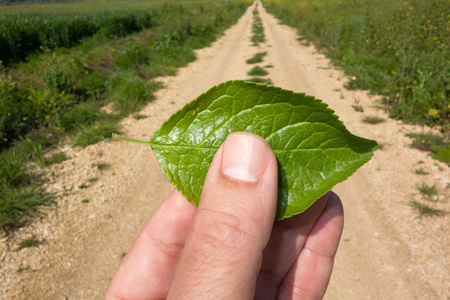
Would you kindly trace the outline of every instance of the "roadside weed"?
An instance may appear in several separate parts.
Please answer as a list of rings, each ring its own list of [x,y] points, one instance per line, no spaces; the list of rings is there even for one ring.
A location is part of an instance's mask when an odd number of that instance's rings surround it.
[[[86,183],[83,183],[77,187],[80,189],[85,189],[89,187],[90,186]]]
[[[432,157],[446,163],[450,166],[450,146],[449,142],[442,137],[438,135],[431,133],[413,133],[405,135],[413,139],[412,140],[411,147],[416,148],[422,151],[430,151]]]
[[[259,46],[260,43],[264,43],[265,41],[264,28],[262,24],[262,21],[260,17],[256,6],[253,12],[253,19],[252,30],[253,34],[251,38],[251,42],[252,41],[254,46]]]
[[[257,83],[259,83],[263,84],[272,85],[272,82],[270,78],[264,79],[266,78],[255,77],[254,78],[250,78],[245,81],[247,81]]]
[[[43,162],[45,166],[48,166],[60,163],[63,161],[67,160],[68,158],[65,152],[59,152],[54,154],[49,157],[43,159]]]
[[[111,165],[106,163],[99,163],[97,164],[92,164],[92,167],[95,167],[101,172],[108,170],[111,168]]]
[[[138,114],[134,114],[133,117],[135,120],[139,120],[144,119],[149,117],[146,115]]]
[[[20,241],[16,250],[17,251],[19,251],[25,248],[33,247],[37,247],[43,244],[44,242],[44,241],[37,239],[34,235],[33,237]]]
[[[369,124],[379,124],[385,122],[386,120],[382,118],[375,116],[367,116],[362,119],[362,122]]]
[[[436,187],[436,185],[430,186],[424,182],[420,185],[417,185],[417,188],[419,192],[423,195],[425,199],[430,200],[432,200],[432,197],[438,195],[438,191]]]
[[[264,57],[267,55],[267,52],[260,52],[256,54],[251,58],[247,60],[246,61],[247,64],[253,64],[262,62]]]
[[[250,70],[247,74],[251,76],[263,76],[268,75],[268,72],[264,69],[258,66],[256,66]]]
[[[22,266],[18,268],[16,272],[19,274],[23,273],[29,270],[30,270],[30,266],[27,266],[25,267]]]
[[[362,106],[361,104],[360,106],[360,101],[356,99],[355,98],[354,103],[352,106],[353,109],[358,112],[364,112],[364,110]]]
[[[94,125],[80,128],[77,135],[75,137],[72,142],[73,146],[77,146],[83,148],[96,143],[106,140],[110,140],[113,132],[117,132],[119,120],[105,120]]]
[[[415,172],[415,174],[422,175],[428,175],[429,173],[425,171],[421,168],[420,169],[416,169]]]
[[[444,216],[449,212],[447,212],[443,210],[434,208],[428,205],[422,203],[414,199],[412,199],[412,200],[408,202],[408,205],[415,209],[419,215],[420,218],[424,217],[423,216],[427,217],[440,216]]]

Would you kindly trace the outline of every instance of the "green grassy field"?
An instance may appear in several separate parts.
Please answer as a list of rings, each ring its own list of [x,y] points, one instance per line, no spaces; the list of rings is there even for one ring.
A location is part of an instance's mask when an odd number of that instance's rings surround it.
[[[153,94],[161,85],[152,79],[158,76],[175,74],[176,69],[195,59],[194,49],[206,46],[239,18],[251,2],[237,0],[233,1],[94,1],[64,4],[20,5],[2,6],[2,11],[17,18],[28,18],[49,9],[60,13],[54,16],[63,23],[66,13],[68,19],[87,11],[95,15],[110,16],[127,14],[132,7],[135,13],[148,15],[151,22],[150,28],[143,26],[137,30],[121,34],[112,34],[107,26],[100,26],[100,33],[77,38],[65,45],[58,44],[53,47],[40,47],[38,51],[10,62],[0,70],[0,228],[10,230],[25,224],[31,216],[38,214],[43,206],[56,204],[58,195],[49,195],[42,186],[41,168],[68,159],[63,153],[56,153],[49,157],[48,151],[56,146],[63,139],[75,147],[83,147],[110,138],[112,132],[120,132],[118,125],[121,119],[138,111],[153,98]],[[110,113],[102,109],[106,105],[113,108]],[[69,27],[53,26],[54,30]],[[121,11],[121,7],[126,7],[126,11]]]
[[[6,66],[13,62],[24,60],[29,55],[36,52],[50,50],[60,47],[71,47],[79,43],[85,38],[96,35],[101,35],[108,38],[120,37],[152,27],[152,22],[151,17],[148,12],[140,10],[124,10],[122,11],[114,11],[90,13],[52,14],[4,15],[0,16],[0,43],[2,46],[0,49],[0,61]]]
[[[450,125],[450,63],[450,3],[445,0],[381,0],[377,1],[365,0],[358,1],[342,0],[263,0],[263,4],[267,10],[275,15],[285,23],[298,29],[303,40],[310,40],[323,51],[352,78],[346,87],[350,89],[366,89],[385,96],[384,104],[390,111],[391,117],[409,122],[439,127],[444,132],[448,132]]]
[[[204,5],[208,5],[212,3],[225,3],[229,1],[225,0],[99,0],[69,1],[46,1],[35,3],[31,2],[22,4],[20,3],[10,3],[7,5],[0,6],[0,14],[28,14],[41,13],[45,14],[52,13],[85,13],[124,10],[122,9],[133,10],[149,10],[158,9],[166,5],[181,5],[186,8],[195,8]]]

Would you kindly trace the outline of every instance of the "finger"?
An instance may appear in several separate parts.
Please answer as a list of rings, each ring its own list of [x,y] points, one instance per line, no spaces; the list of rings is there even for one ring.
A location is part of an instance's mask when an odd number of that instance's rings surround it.
[[[280,285],[282,281],[296,260],[305,243],[308,234],[326,205],[329,196],[328,192],[303,213],[281,221],[275,222],[270,239],[263,253],[263,259],[261,269],[257,281],[255,299],[275,299]]]
[[[166,297],[188,233],[191,226],[196,209],[194,205],[186,200],[178,191],[174,190],[154,214],[141,233],[121,263],[112,280],[104,298],[107,299],[163,299]]]
[[[332,271],[335,256],[343,228],[343,211],[342,204],[337,194],[331,193],[324,209],[308,235],[304,246],[299,256],[284,280],[283,280],[277,299],[322,299],[327,287]]]
[[[247,133],[236,133],[230,135],[217,152],[208,172],[204,186],[201,201],[176,272],[173,284],[169,292],[168,299],[213,299],[218,297],[222,299],[248,299],[253,297],[255,289],[257,275],[261,264],[262,252],[269,239],[275,215],[277,195],[277,162],[272,150],[265,140],[258,136]]]

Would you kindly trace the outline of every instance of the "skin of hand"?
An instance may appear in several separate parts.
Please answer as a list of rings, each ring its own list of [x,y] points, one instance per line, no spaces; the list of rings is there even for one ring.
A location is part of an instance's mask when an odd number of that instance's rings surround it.
[[[105,295],[106,299],[321,299],[325,292],[332,272],[333,264],[343,227],[343,208],[339,197],[332,192],[327,193],[303,213],[281,221],[274,222],[277,197],[277,161],[271,148],[263,138],[249,133],[234,133],[229,135],[214,157],[206,178],[198,209],[184,198],[179,191],[174,190],[156,211],[120,264]]]

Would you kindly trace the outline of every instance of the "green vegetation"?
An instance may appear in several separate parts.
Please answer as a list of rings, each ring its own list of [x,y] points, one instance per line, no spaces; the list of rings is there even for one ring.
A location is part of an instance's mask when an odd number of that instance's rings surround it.
[[[108,170],[111,168],[111,165],[106,163],[99,163],[97,164],[93,164],[92,167],[95,167],[101,172]]]
[[[138,114],[134,114],[133,117],[135,120],[139,120],[144,119],[148,117],[147,115]]]
[[[265,41],[264,29],[262,23],[262,21],[259,15],[259,13],[256,5],[255,8],[253,12],[253,19],[252,30],[253,34],[251,38],[251,42],[252,41],[254,46],[258,46],[260,43],[264,43]]]
[[[264,69],[258,66],[256,66],[250,70],[247,74],[251,76],[263,76],[268,75],[268,72]]]
[[[429,173],[425,171],[421,168],[419,169],[417,169],[415,170],[415,174],[420,175],[428,175]]]
[[[35,236],[31,237],[31,238],[23,240],[20,242],[16,251],[19,251],[25,248],[33,247],[37,247],[43,244],[44,242],[44,241],[37,239]]]
[[[68,159],[67,155],[63,152],[58,152],[48,157],[43,159],[44,166],[49,166],[51,165],[60,163]]]
[[[362,106],[358,104],[354,104],[353,106],[352,104],[352,107],[355,111],[360,112],[364,112],[364,110]]]
[[[360,106],[359,100],[355,99],[354,104],[352,106],[353,109],[358,112],[364,112],[364,110],[362,106],[361,104]]]
[[[253,57],[247,60],[246,61],[247,64],[253,64],[262,62],[264,57],[267,55],[267,52],[262,52],[255,54]]]
[[[85,189],[89,187],[90,186],[86,183],[83,183],[77,187],[80,189]]]
[[[42,186],[42,179],[30,167],[30,160],[36,160],[36,149],[30,149],[24,139],[16,144],[13,148],[3,151],[0,155],[0,228],[7,230],[13,228],[22,226],[31,216],[41,215],[42,211],[36,210],[39,207],[52,205],[52,195],[48,194]],[[43,143],[40,140],[36,140],[37,143]],[[38,149],[41,144],[37,144]]]
[[[381,0],[377,1],[363,0],[359,1],[343,0],[262,0],[266,9],[287,24],[299,29],[300,34],[320,48],[353,79],[348,83],[347,88],[367,89],[385,96],[385,101],[390,110],[391,117],[409,122],[413,122],[432,126],[437,125],[444,131],[449,130],[450,110],[449,102],[450,88],[450,66],[448,62],[450,57],[449,11],[450,7],[447,0]]]
[[[385,122],[386,120],[382,118],[374,116],[366,116],[361,120],[365,123],[370,124],[379,124]]]
[[[272,82],[270,78],[265,79],[265,78],[256,77],[254,78],[250,78],[245,81],[251,82],[263,84],[270,85],[272,85]]]
[[[151,18],[148,12],[139,11],[119,11],[99,12],[84,14],[75,13],[73,14],[36,14],[14,15],[0,15],[0,43],[2,46],[0,49],[0,59],[5,65],[25,59],[29,55],[35,52],[60,47],[70,47],[81,42],[84,38],[95,35],[102,35],[102,37],[110,38],[123,36],[152,26]]]
[[[448,136],[445,140],[442,136],[431,133],[416,133],[414,134],[407,134],[407,136],[413,139],[411,147],[416,148],[423,151],[430,151],[432,157],[446,163],[450,166],[450,145],[448,140]]]
[[[25,267],[22,266],[17,269],[17,273],[20,274],[25,272],[29,270],[30,268],[30,266],[27,266]]]
[[[74,38],[67,45],[57,44],[41,47],[37,53],[26,56],[25,62],[9,63],[16,60],[10,58],[8,67],[0,68],[0,166],[0,229],[10,230],[23,225],[31,216],[39,214],[39,206],[53,204],[53,195],[48,194],[42,186],[39,168],[65,160],[64,154],[47,155],[48,150],[64,139],[74,146],[84,147],[99,141],[110,139],[112,132],[118,132],[118,124],[121,119],[136,112],[153,99],[153,92],[162,86],[151,79],[157,77],[176,73],[176,69],[195,59],[193,49],[206,46],[240,17],[250,3],[244,0],[222,2],[200,2],[186,1],[181,4],[167,1],[145,12],[152,26],[127,36],[111,31],[104,26],[91,37]],[[49,23],[63,20],[65,15],[70,26],[83,19],[81,12],[92,11],[89,16],[145,15],[141,12],[119,11],[119,2],[94,3],[95,9],[84,3],[61,4],[64,15],[51,15]],[[0,14],[0,21],[8,18],[15,19],[19,25],[21,18],[35,18],[35,13],[11,13],[14,17]],[[146,4],[127,1],[126,6],[141,9],[137,6]],[[51,33],[59,39],[66,33]],[[53,25],[53,30],[69,28]],[[32,9],[37,12],[41,6],[35,4]],[[7,9],[20,11],[19,5]],[[72,8],[84,6],[79,12]],[[80,189],[89,186],[87,181]],[[98,6],[105,7],[103,12]]]
[[[424,216],[428,217],[439,216],[444,216],[449,212],[447,212],[443,210],[434,208],[426,204],[420,202],[414,199],[413,199],[407,204],[410,206],[418,212],[420,218]]]
[[[433,197],[438,195],[438,191],[436,187],[436,185],[430,186],[424,182],[423,184],[417,186],[418,191],[428,200],[431,200]]]

